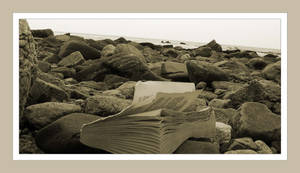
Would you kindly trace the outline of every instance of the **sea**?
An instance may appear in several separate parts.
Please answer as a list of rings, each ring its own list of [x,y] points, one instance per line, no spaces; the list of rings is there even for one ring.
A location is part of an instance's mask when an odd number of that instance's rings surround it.
[[[115,40],[121,37],[126,38],[124,39],[129,40],[140,43],[143,42],[149,42],[158,45],[166,45],[181,46],[182,48],[189,49],[197,48],[198,47],[204,45],[208,43],[200,42],[187,41],[179,40],[167,40],[161,39],[145,38],[133,37],[125,36],[105,35],[92,34],[76,33],[69,33],[72,35],[80,36],[86,39],[100,40],[107,39]],[[227,45],[221,44],[223,50],[233,50],[237,49],[242,50],[249,50],[257,52],[258,56],[263,56],[270,53],[276,55],[280,57],[281,55],[281,50],[279,49],[265,48],[253,47],[234,45]],[[60,32],[56,31],[58,32],[54,32],[55,35],[65,34],[65,32]]]

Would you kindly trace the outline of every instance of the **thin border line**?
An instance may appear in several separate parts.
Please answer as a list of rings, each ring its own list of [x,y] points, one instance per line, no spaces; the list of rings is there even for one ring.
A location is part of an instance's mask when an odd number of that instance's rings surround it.
[[[287,13],[13,13],[13,20],[13,76],[13,119],[13,159],[16,160],[287,160],[287,74],[287,48]],[[281,111],[282,113],[281,118],[282,153],[278,154],[265,155],[261,154],[231,154],[227,155],[223,154],[146,154],[113,154],[109,155],[97,154],[49,154],[19,154],[19,134],[17,129],[19,129],[19,63],[19,59],[18,20],[24,18],[33,18],[40,19],[44,18],[55,19],[111,19],[144,19],[163,19],[161,20],[170,19],[178,20],[191,19],[235,19],[239,20],[254,19],[281,19],[281,64],[282,70],[281,77],[282,81],[281,92]]]

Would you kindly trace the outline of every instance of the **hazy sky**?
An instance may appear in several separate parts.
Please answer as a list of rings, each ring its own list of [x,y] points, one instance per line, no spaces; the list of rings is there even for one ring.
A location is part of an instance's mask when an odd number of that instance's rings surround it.
[[[27,19],[31,29],[35,29],[50,28],[54,31],[58,31],[74,33],[96,34],[105,35],[128,36],[146,38],[152,38],[201,42],[208,42],[214,39],[221,44],[248,46],[267,48],[273,48],[280,49],[280,19],[196,19]]]

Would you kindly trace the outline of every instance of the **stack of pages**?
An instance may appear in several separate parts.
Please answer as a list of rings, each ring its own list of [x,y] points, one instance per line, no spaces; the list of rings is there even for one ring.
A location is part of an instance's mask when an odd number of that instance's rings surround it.
[[[215,116],[212,108],[208,107],[198,106],[198,96],[196,91],[191,92],[177,93],[162,93],[158,92],[154,94],[154,97],[147,97],[143,96],[145,99],[130,106],[126,109],[119,113],[84,125],[81,130],[80,141],[84,144],[94,148],[105,150],[112,153],[123,154],[147,154],[172,153],[186,140],[191,137],[198,138],[213,138],[215,135]],[[143,83],[139,83],[136,85],[146,85],[147,82]],[[166,82],[170,84],[175,82]],[[139,93],[139,90],[134,91]]]

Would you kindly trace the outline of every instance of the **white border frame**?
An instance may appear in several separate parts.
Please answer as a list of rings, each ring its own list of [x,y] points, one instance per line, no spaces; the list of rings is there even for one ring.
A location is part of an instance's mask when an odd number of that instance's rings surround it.
[[[287,13],[14,13],[13,16],[13,159],[16,160],[287,160]],[[281,154],[211,154],[19,154],[19,24],[18,20],[23,18],[46,19],[120,19],[192,19],[281,19]]]

